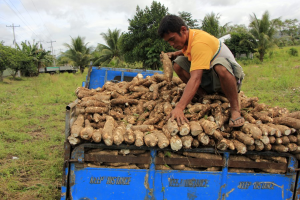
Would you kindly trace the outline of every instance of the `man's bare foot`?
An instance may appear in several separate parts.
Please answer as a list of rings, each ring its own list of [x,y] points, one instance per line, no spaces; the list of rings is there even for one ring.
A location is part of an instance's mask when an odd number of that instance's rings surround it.
[[[245,121],[245,119],[241,116],[240,112],[234,111],[232,112],[231,113],[231,117],[229,121],[229,127],[240,127],[244,125]]]

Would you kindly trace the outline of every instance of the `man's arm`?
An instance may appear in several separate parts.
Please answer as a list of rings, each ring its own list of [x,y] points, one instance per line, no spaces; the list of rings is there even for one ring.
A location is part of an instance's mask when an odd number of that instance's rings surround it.
[[[179,126],[185,122],[188,122],[187,118],[185,118],[183,111],[186,107],[189,104],[196,93],[201,83],[202,76],[203,72],[203,70],[195,70],[190,73],[191,76],[187,83],[182,96],[180,100],[172,111],[170,115],[170,116],[173,121],[175,118]]]

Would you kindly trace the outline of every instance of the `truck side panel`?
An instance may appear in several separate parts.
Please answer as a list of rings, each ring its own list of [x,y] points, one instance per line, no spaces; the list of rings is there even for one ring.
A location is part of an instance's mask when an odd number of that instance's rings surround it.
[[[130,81],[139,73],[141,73],[144,77],[148,76],[152,76],[155,73],[163,73],[162,71],[148,70],[133,69],[115,68],[106,68],[104,67],[100,68],[96,67],[92,67],[92,70],[90,74],[89,85],[88,89],[95,89],[99,87],[102,87],[106,81],[114,81],[118,82],[123,81]],[[85,84],[84,82],[83,87]]]
[[[277,174],[249,173],[251,174],[243,173],[229,173],[227,177],[226,192],[227,193],[223,194],[226,200],[234,200],[239,199],[243,196],[243,199],[269,199],[270,197],[274,200],[284,200],[293,198],[293,192],[295,183],[293,175],[291,176]]]
[[[70,191],[71,195],[71,199],[95,199],[100,200],[111,199],[122,200],[135,199],[144,199],[147,195],[147,190],[145,184],[145,180],[147,180],[148,174],[147,170],[112,169],[106,168],[95,168],[89,167],[81,169],[76,169],[74,162],[71,166],[71,175],[70,180],[71,186]]]
[[[155,170],[156,150],[151,150],[151,163],[149,169],[122,169],[110,168],[92,167],[84,161],[89,159],[85,155],[85,146],[83,144],[76,147],[72,153],[69,176],[69,199],[117,199],[146,199],[179,200],[186,199],[190,200],[199,199],[238,200],[236,199],[250,200],[254,199],[259,200],[264,200],[268,199],[277,200],[292,200],[295,191],[296,173],[294,170],[298,165],[297,160],[290,155],[288,166],[289,172],[284,174],[266,173],[236,173],[228,172],[229,154],[229,152],[223,152],[224,165],[221,171],[196,171],[174,170]]]
[[[156,172],[155,183],[156,199],[186,199],[190,200],[197,199],[217,199],[220,194],[220,188],[222,176],[222,172],[205,172],[189,171],[167,170],[161,170]]]

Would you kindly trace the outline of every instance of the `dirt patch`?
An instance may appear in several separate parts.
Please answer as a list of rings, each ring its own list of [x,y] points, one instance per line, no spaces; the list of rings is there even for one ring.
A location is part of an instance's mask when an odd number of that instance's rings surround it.
[[[14,155],[12,154],[7,154],[6,157],[6,159],[10,160],[13,159]]]
[[[33,138],[29,140],[24,140],[23,142],[25,143],[38,140],[46,140],[50,137],[46,134],[45,129],[45,128],[41,126],[27,126],[26,128],[31,130],[29,131],[25,132]]]
[[[45,134],[45,128],[41,126],[27,126],[26,128],[30,129],[32,130],[27,132],[27,133],[32,136],[35,137],[43,137],[45,136],[44,132]]]
[[[43,121],[49,120],[47,119],[51,116],[49,115],[45,115],[38,118]]]
[[[50,146],[51,153],[52,152],[55,150],[63,150],[63,146],[61,145],[52,145],[54,146]]]

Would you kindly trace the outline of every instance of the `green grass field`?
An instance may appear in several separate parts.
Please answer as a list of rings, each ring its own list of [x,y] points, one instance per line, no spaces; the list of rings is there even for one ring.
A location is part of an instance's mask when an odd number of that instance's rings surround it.
[[[65,107],[70,103],[76,99],[75,93],[75,89],[80,86],[85,79],[86,74],[57,74],[52,76],[48,74],[41,74],[37,77],[27,78],[22,78],[15,80],[5,78],[3,83],[0,83],[1,92],[0,99],[0,199],[60,199],[60,188],[62,179],[64,131],[65,123]],[[288,54],[289,47],[273,50],[273,53],[269,53],[263,64],[256,60],[244,60],[240,61],[246,75],[242,88],[247,97],[251,97],[255,96],[259,97],[261,103],[265,103],[271,106],[287,107],[291,111],[300,110],[300,56],[295,57]],[[300,52],[300,46],[295,48]]]
[[[240,62],[244,70],[245,74],[245,79],[243,83],[242,90],[245,92],[246,96],[257,96],[261,102],[265,103],[271,106],[276,106],[285,107],[292,111],[300,110],[300,56],[291,56],[288,52],[291,47],[287,47],[282,49],[276,49],[272,51],[266,57],[263,63],[259,63],[257,59],[255,59],[249,62],[243,61]],[[294,47],[300,52],[300,46]]]
[[[0,199],[59,199],[62,172],[63,156],[65,106],[76,99],[75,90],[85,79],[85,75],[77,74],[59,74],[51,76],[48,74],[40,74],[40,76],[31,78],[24,78],[13,81],[9,79],[4,79],[4,83],[1,84],[0,105],[0,173],[1,180],[0,193]]]

